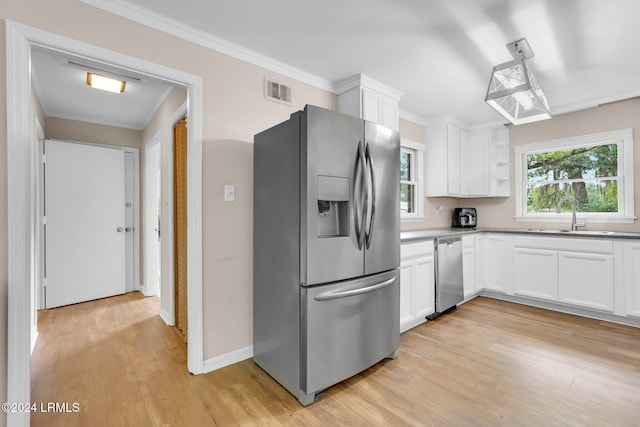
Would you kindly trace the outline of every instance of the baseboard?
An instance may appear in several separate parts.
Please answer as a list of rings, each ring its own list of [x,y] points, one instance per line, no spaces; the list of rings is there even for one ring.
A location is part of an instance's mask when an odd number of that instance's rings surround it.
[[[161,308],[160,312],[160,316],[163,321],[169,326],[173,326],[172,316],[170,316],[169,312],[168,312],[163,308]]]
[[[415,318],[407,322],[400,325],[400,332],[401,334],[421,324],[426,322],[426,315],[424,315]]]
[[[157,296],[155,292],[148,292],[148,290],[146,286],[144,285],[140,285],[138,289],[145,297]]]
[[[577,307],[571,306],[549,301],[545,301],[505,294],[500,292],[496,292],[484,289],[479,295],[505,301],[517,303],[564,313],[620,324],[627,326],[640,327],[640,319],[615,315]]]
[[[33,351],[37,342],[37,341],[39,334],[37,330],[32,330],[31,339],[31,354],[33,354]]]
[[[253,346],[249,346],[240,349],[205,360],[202,373],[208,373],[224,367],[253,357]]]

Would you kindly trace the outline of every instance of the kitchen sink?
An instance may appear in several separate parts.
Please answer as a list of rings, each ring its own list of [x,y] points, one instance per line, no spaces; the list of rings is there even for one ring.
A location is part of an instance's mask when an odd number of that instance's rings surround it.
[[[534,228],[530,228],[525,230],[530,232],[545,233],[564,233],[592,235],[614,235],[617,233],[613,231],[601,231],[579,230],[574,231],[562,229],[548,229]]]

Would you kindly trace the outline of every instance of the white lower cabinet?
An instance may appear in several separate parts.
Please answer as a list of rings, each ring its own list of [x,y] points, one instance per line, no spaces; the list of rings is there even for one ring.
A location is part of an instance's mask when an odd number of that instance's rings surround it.
[[[558,257],[559,275],[559,302],[610,312],[614,312],[614,288],[613,255],[607,254],[571,253],[561,252]]]
[[[623,273],[622,278],[625,285],[624,290],[625,300],[625,304],[623,313],[627,316],[640,318],[640,242],[625,242],[623,245]]]
[[[500,292],[507,292],[507,265],[506,261],[507,255],[507,239],[506,235],[498,234],[487,234],[477,238],[477,250],[478,262],[482,264],[481,268],[477,269],[478,274],[476,280],[476,285],[482,288]]]
[[[613,243],[610,239],[595,239],[517,236],[513,240],[512,260],[513,264],[513,291],[515,295],[553,301],[580,307],[614,313],[614,266]]]
[[[434,266],[434,245],[432,241],[401,244],[400,285],[400,331],[403,332],[417,325],[426,321],[426,316],[434,313],[435,309]]]
[[[477,292],[475,276],[476,274],[476,261],[475,236],[473,235],[462,236],[463,275],[463,281],[464,299],[468,299]]]
[[[514,295],[530,297],[556,301],[558,297],[558,255],[557,251],[538,249],[514,247],[513,255],[514,285]]]

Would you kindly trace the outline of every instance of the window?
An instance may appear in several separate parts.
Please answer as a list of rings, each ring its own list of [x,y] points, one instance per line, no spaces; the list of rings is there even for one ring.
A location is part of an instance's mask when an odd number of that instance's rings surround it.
[[[422,176],[424,148],[422,145],[408,140],[403,139],[401,142],[400,159],[400,205],[401,217],[403,220],[422,219],[423,215]]]
[[[576,203],[576,211],[583,220],[595,222],[632,222],[634,218],[633,183],[633,136],[631,128],[616,131],[524,145],[515,147],[516,165],[516,220],[557,221],[569,217],[572,209],[572,202],[562,203],[560,214],[557,211],[559,202],[566,196],[573,198]]]

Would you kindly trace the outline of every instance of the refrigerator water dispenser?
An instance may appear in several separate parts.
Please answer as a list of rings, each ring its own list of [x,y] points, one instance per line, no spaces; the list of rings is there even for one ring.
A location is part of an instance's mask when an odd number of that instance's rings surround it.
[[[318,176],[317,187],[318,225],[318,237],[343,237],[349,235],[349,178],[326,176]]]

